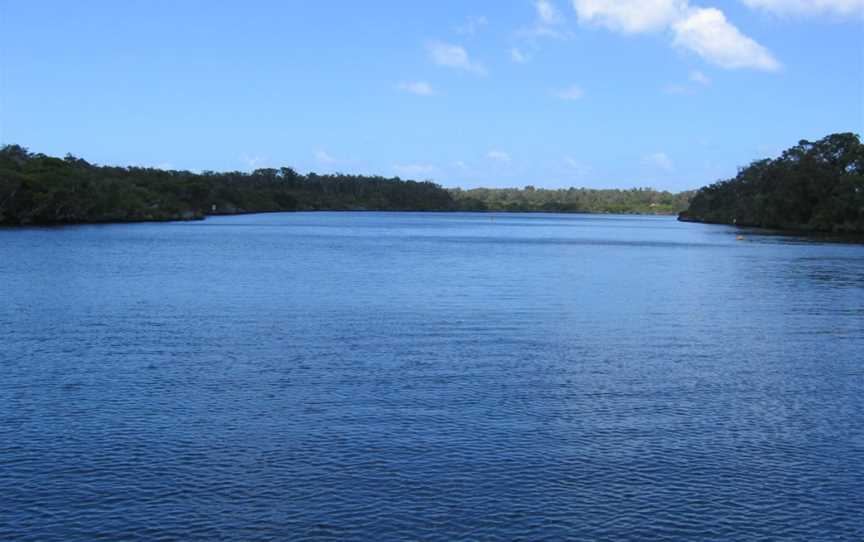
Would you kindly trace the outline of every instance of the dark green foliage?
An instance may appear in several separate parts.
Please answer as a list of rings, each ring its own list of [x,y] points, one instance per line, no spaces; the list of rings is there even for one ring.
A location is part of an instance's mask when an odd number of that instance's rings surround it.
[[[250,212],[328,210],[569,212],[673,214],[686,207],[691,193],[674,194],[647,189],[615,190],[571,189],[549,190],[528,187],[521,189],[497,189],[447,190],[429,181],[419,182],[373,176],[300,174],[290,168],[258,169],[251,173],[168,171],[150,168],[98,166],[70,155],[62,159],[31,153],[16,144],[0,148],[0,223],[5,225],[193,219],[215,214],[232,214]]]
[[[404,181],[398,178],[368,177],[349,175],[301,175],[289,168],[257,170],[250,174],[238,172],[220,173],[209,172],[167,171],[152,168],[96,166],[70,155],[62,159],[31,153],[16,144],[0,148],[0,223],[5,225],[188,219],[201,218],[208,214],[309,210],[454,210],[455,204],[448,191],[431,182]]]
[[[604,190],[580,188],[558,189],[538,189],[532,186],[527,186],[523,189],[491,189],[481,188],[469,190],[454,189],[450,191],[460,210],[475,211],[552,212],[612,213],[631,214],[675,214],[687,207],[691,192],[684,192],[677,194],[658,191],[648,188],[636,188],[627,190],[609,189]]]
[[[779,158],[760,160],[741,170],[734,179],[719,182],[698,191],[692,200],[689,208],[679,216],[680,220],[771,228],[843,233],[864,233],[864,146],[856,134],[842,133],[828,136],[816,142],[804,141],[784,152]]]

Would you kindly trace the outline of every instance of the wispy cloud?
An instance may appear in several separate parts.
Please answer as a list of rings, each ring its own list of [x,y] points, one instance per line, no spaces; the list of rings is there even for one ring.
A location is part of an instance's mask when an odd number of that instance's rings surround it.
[[[485,67],[481,64],[472,60],[464,47],[457,45],[440,42],[431,42],[427,44],[427,49],[430,59],[436,64],[440,66],[448,67],[462,70],[480,75],[486,74]]]
[[[540,22],[545,25],[556,25],[561,23],[563,19],[557,8],[548,0],[535,0],[534,4]]]
[[[503,151],[493,149],[489,151],[486,155],[487,158],[493,160],[501,162],[508,163],[512,160],[509,154]]]
[[[429,83],[422,81],[407,81],[405,82],[400,82],[397,86],[398,89],[402,91],[420,96],[432,96],[436,94],[435,91]]]
[[[536,20],[531,26],[517,30],[517,35],[524,38],[543,38],[566,39],[572,36],[571,32],[563,26],[564,18],[560,12],[551,0],[535,0],[533,3],[535,8]]]
[[[314,152],[315,160],[322,164],[331,164],[336,162],[336,159],[324,150],[319,149]]]
[[[520,49],[516,47],[510,48],[510,56],[512,61],[516,63],[522,64],[530,62],[531,58],[528,54],[524,52]]]
[[[753,9],[758,9],[778,15],[812,16],[825,15],[841,18],[850,17],[864,17],[864,0],[742,0],[744,4]]]
[[[464,22],[456,26],[454,29],[458,34],[469,35],[473,35],[479,31],[479,30],[488,25],[488,19],[484,16],[468,16]]]
[[[663,87],[663,92],[667,94],[674,95],[689,95],[693,93],[693,91],[691,87],[687,85],[677,84],[669,84]]]
[[[643,163],[650,166],[660,169],[667,172],[671,172],[675,169],[673,161],[663,152],[648,154],[643,159]]]
[[[437,166],[426,164],[397,164],[393,166],[393,168],[397,175],[408,177],[428,177],[434,175],[438,170]]]
[[[690,6],[687,0],[573,0],[573,5],[582,24],[603,26],[613,31],[629,34],[670,31],[675,47],[695,53],[706,61],[727,69],[746,68],[767,71],[778,71],[781,65],[766,48],[744,34],[728,20],[721,10],[714,8],[698,8]]]
[[[695,94],[699,87],[706,87],[712,85],[712,80],[702,72],[698,70],[692,70],[689,75],[689,83],[685,84],[675,83],[667,85],[662,89],[666,94],[675,95],[690,95]]]
[[[591,167],[584,163],[574,158],[566,155],[563,159],[564,162],[574,175],[581,177],[586,176],[592,172]]]
[[[583,89],[578,85],[572,85],[572,86],[562,89],[555,91],[554,94],[557,97],[563,100],[572,101],[578,100],[584,97],[585,93]]]
[[[262,156],[258,155],[251,155],[244,152],[240,157],[241,162],[245,164],[248,169],[255,169],[262,165],[266,158]]]
[[[712,80],[702,72],[698,70],[695,70],[690,72],[690,80],[703,86],[711,86]]]

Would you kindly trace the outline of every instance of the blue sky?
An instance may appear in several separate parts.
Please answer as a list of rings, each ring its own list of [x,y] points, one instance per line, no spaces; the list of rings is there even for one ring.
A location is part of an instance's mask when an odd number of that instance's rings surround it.
[[[176,0],[0,1],[0,142],[22,144],[32,151],[61,156],[68,152],[100,164],[130,164],[198,170],[240,170],[287,165],[302,171],[366,173],[432,179],[446,186],[653,187],[674,190],[691,189],[731,175],[751,160],[775,154],[803,138],[815,139],[836,131],[864,132],[864,0],[466,0],[341,2]]]

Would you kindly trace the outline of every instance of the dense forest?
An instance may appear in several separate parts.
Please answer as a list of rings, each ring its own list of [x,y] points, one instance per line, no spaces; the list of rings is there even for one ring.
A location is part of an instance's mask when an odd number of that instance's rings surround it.
[[[461,210],[482,211],[527,212],[570,212],[593,213],[649,214],[676,214],[687,207],[692,192],[673,193],[646,188],[637,188],[624,190],[575,188],[561,189],[539,189],[527,185],[524,189],[496,189],[480,188],[468,190],[454,189],[450,191]]]
[[[187,171],[169,171],[151,168],[98,166],[70,155],[62,159],[31,153],[16,144],[0,148],[0,223],[9,225],[193,219],[215,214],[233,214],[249,212],[316,210],[453,210],[453,198],[446,190],[431,182],[404,181],[398,178],[368,177],[349,175],[302,175],[290,168],[256,170],[250,174],[241,172],[218,173],[206,171],[198,174]]]
[[[689,193],[675,194],[647,189],[615,190],[574,189],[544,190],[529,186],[522,189],[499,189],[447,190],[432,182],[368,176],[300,174],[291,168],[259,169],[252,172],[202,173],[135,167],[98,166],[68,154],[64,159],[31,153],[17,144],[0,148],[0,224],[11,225],[195,219],[208,215],[256,212],[321,210],[454,211],[543,211],[550,212],[675,213],[686,207]]]
[[[759,160],[740,170],[736,178],[721,181],[694,192],[672,193],[643,188],[625,190],[508,188],[446,189],[430,181],[415,181],[376,176],[300,174],[291,168],[259,169],[252,172],[194,172],[135,167],[98,166],[68,154],[64,159],[31,153],[17,144],[0,147],[0,223],[5,225],[196,219],[207,215],[255,212],[325,210],[560,212],[679,214],[680,220],[772,228],[835,232],[864,232],[864,146],[856,134],[833,134],[815,142],[802,141],[775,159]]]
[[[850,133],[838,133],[814,142],[803,140],[797,145],[785,151],[778,158],[759,160],[740,170],[735,178],[715,183],[698,191],[693,198],[688,209],[679,215],[680,220],[782,229],[840,233],[864,233],[864,146],[857,135]]]

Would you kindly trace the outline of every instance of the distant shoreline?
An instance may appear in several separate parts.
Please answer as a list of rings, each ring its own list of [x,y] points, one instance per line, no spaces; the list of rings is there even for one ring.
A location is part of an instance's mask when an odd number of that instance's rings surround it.
[[[0,224],[13,225],[85,224],[193,220],[209,215],[229,215],[247,213],[309,211],[434,211],[674,214],[686,208],[693,192],[675,193],[647,188],[612,189],[570,188],[546,189],[527,185],[521,188],[447,188],[428,180],[421,181],[371,175],[299,173],[290,167],[256,169],[251,173],[236,171],[229,172],[170,170],[135,167],[100,166],[71,155],[61,158],[34,153],[18,145],[0,147]]]
[[[279,210],[208,214],[191,218],[178,218],[76,222],[56,223],[0,224],[0,230],[51,229],[73,226],[97,226],[172,223],[189,223],[206,221],[208,218],[224,216],[244,216],[270,214],[322,213],[402,213],[425,214],[456,214],[543,215],[629,216],[674,218],[674,214],[667,213],[607,212],[559,211],[492,211],[434,210],[380,210],[358,209],[335,209],[325,210],[307,209],[286,211]],[[850,233],[837,233],[800,229],[767,228],[753,225],[719,223],[678,216],[676,220],[683,223],[703,224],[713,226],[723,226],[736,228],[743,236],[754,235],[800,238],[825,242],[847,244],[864,244],[864,234]]]
[[[408,213],[431,214],[455,214],[459,213],[482,214],[506,214],[510,215],[525,214],[557,214],[561,215],[624,216],[675,217],[675,213],[609,212],[569,211],[506,210],[438,210],[394,209],[383,210],[379,209],[304,209],[300,210],[284,210],[250,211],[227,213],[210,213],[187,218],[180,217],[131,219],[96,220],[68,222],[34,222],[14,224],[0,223],[0,229],[51,228],[69,226],[98,225],[145,224],[196,222],[202,222],[212,217],[231,216],[243,216],[263,214],[328,213]]]

